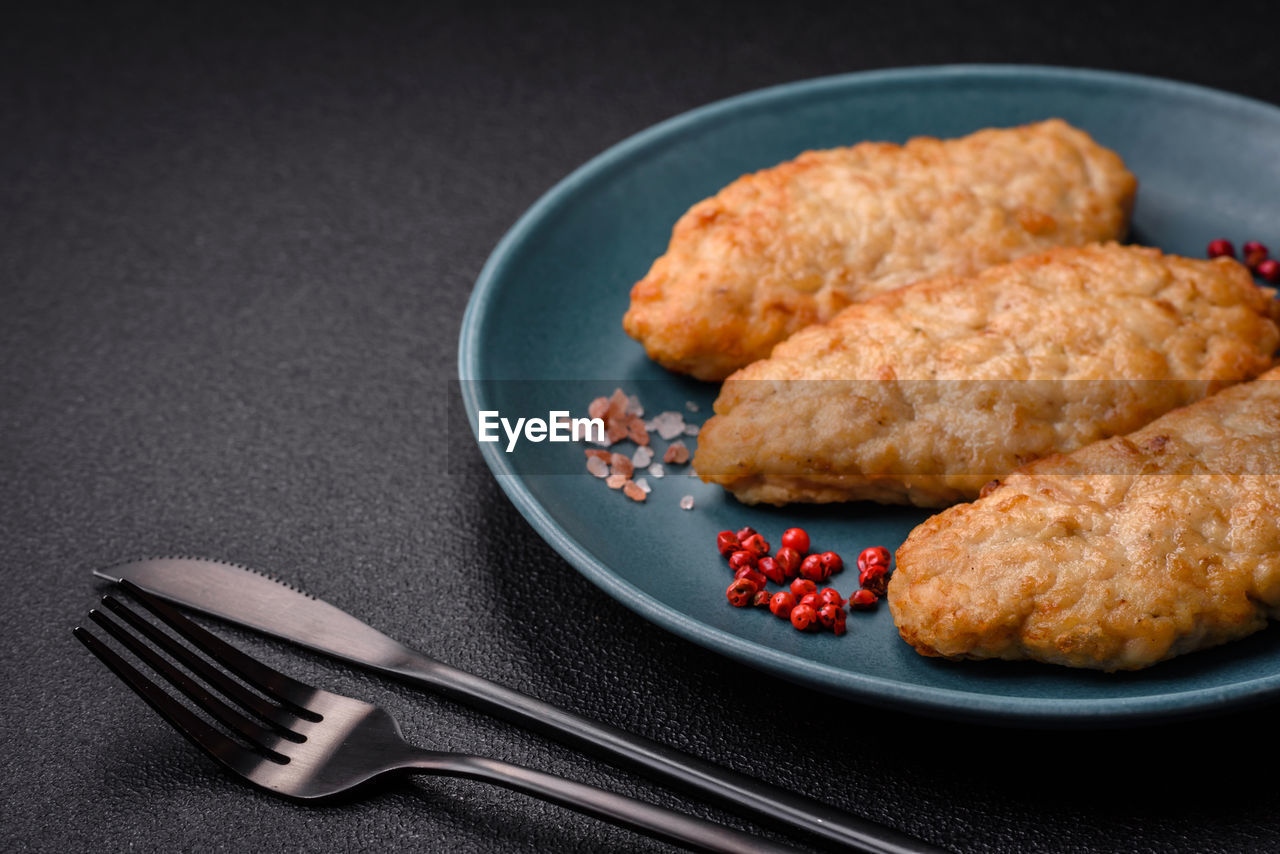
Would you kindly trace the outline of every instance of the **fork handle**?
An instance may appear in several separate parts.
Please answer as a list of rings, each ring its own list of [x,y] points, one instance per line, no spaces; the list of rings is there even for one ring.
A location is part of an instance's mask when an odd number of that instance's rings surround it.
[[[409,760],[403,768],[414,772],[460,777],[487,782],[531,795],[653,836],[698,850],[728,854],[793,854],[795,850],[727,827],[605,790],[520,766],[478,756],[423,751],[417,759]]]
[[[942,849],[880,825],[601,722],[587,719],[448,665],[414,651],[402,660],[380,668],[427,686],[507,720],[643,772],[660,781],[676,786],[714,803],[734,808],[750,819],[780,822],[856,850],[876,854],[945,854]]]

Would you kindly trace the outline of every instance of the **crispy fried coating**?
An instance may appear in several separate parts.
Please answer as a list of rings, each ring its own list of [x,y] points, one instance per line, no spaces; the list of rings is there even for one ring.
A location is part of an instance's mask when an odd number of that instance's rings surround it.
[[[984,130],[959,139],[914,138],[903,145],[869,142],[845,148],[807,152],[792,161],[739,178],[713,197],[694,205],[675,225],[668,250],[632,289],[630,308],[622,322],[627,333],[644,344],[650,357],[672,370],[715,381],[770,353],[773,346],[804,326],[829,319],[847,305],[918,280],[941,275],[965,275],[1044,248],[1118,239],[1125,235],[1137,182],[1116,154],[1059,119],[1019,127]]]
[[[924,655],[963,658],[1026,659],[1109,671],[1141,668],[1177,655],[1247,636],[1280,616],[1280,373],[1280,368],[1188,407],[1170,412],[1136,433],[1099,442],[1070,454],[1037,461],[1006,477],[974,503],[955,506],[917,526],[897,553],[897,566],[889,586],[890,607],[902,637]]]
[[[806,328],[778,346],[772,356],[736,373],[725,383],[715,404],[716,415],[702,427],[694,466],[704,481],[719,483],[746,503],[828,502],[863,499],[934,507],[976,498],[984,483],[1030,461],[1134,430],[1166,412],[1269,369],[1280,338],[1280,304],[1235,260],[1190,260],[1148,248],[1111,244],[1049,250],[964,278],[947,277],[912,285],[849,307],[829,323]]]

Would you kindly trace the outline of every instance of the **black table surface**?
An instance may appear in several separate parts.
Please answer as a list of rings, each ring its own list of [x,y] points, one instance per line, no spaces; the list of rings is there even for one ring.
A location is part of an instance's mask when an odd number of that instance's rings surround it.
[[[445,462],[446,400],[461,315],[477,272],[502,233],[544,190],[594,154],[655,122],[713,100],[776,83],[861,69],[957,62],[1023,62],[1122,69],[1200,83],[1280,103],[1280,47],[1263,5],[1181,11],[1178,4],[668,3],[525,6],[469,3],[189,8],[39,4],[5,20],[0,36],[0,558],[6,590],[0,670],[0,729],[5,785],[0,844],[5,850],[241,850],[660,851],[669,847],[586,817],[481,784],[433,778],[396,782],[334,806],[299,805],[241,785],[189,746],[76,644],[69,631],[103,591],[90,569],[124,557],[175,552],[225,557],[279,574],[445,660],[522,691],[965,852],[1278,850],[1280,825],[1269,764],[1275,708],[1136,729],[1060,733],[957,724],[872,709],[802,689],[730,662],[648,624],[589,584],[537,537],[506,500],[476,452]],[[544,769],[710,817],[719,811],[467,708],[225,626],[225,636],[302,678],[386,705],[413,740]],[[747,818],[726,821],[770,835]]]

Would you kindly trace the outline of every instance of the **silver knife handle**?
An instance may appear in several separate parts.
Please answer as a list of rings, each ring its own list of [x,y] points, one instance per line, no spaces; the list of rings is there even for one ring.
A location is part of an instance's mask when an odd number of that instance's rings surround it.
[[[405,659],[380,668],[412,682],[420,683],[492,714],[641,772],[715,803],[733,808],[754,820],[776,820],[857,850],[882,854],[938,854],[944,850],[869,821],[600,722],[587,719],[412,651]]]

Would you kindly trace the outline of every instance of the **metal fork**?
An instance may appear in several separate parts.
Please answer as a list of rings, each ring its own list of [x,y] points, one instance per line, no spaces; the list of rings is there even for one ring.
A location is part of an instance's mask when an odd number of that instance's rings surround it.
[[[736,830],[553,775],[483,757],[421,749],[406,743],[394,718],[382,708],[348,697],[305,685],[257,661],[186,618],[170,606],[126,581],[123,587],[152,614],[207,657],[202,657],[111,595],[102,598],[104,605],[134,631],[93,608],[90,618],[207,715],[227,727],[231,735],[211,725],[83,627],[75,626],[74,635],[185,737],[225,767],[258,786],[293,798],[314,799],[337,795],[386,773],[399,771],[461,777],[497,784],[664,839],[702,850],[721,852],[778,852],[793,850]],[[185,668],[190,675],[138,638],[140,634]],[[209,662],[217,662],[241,682]]]

